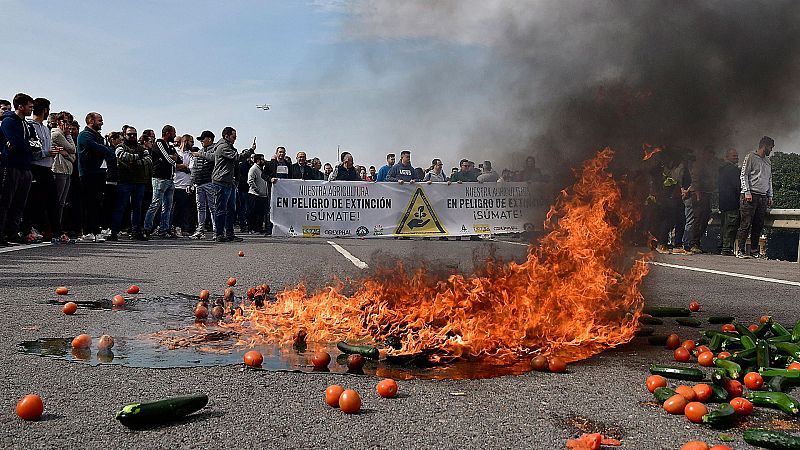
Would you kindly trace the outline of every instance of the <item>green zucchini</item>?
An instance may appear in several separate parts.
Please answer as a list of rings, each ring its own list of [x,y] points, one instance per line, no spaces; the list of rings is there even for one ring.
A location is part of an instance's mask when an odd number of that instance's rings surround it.
[[[343,341],[337,343],[337,348],[344,353],[351,354],[360,354],[366,358],[373,359],[379,359],[379,353],[378,349],[372,346],[364,345],[350,345]]]
[[[791,338],[792,342],[800,342],[800,320],[798,320],[795,324],[792,330],[791,334]]]
[[[711,339],[710,343],[708,345],[709,349],[714,352],[718,352],[721,347],[722,341],[723,343],[722,336],[718,335],[714,335]]]
[[[751,349],[737,351],[732,354],[731,358],[738,361],[745,359],[750,359],[756,356],[757,348],[749,348]]]
[[[642,316],[640,317],[639,318],[639,323],[647,325],[663,325],[664,321],[660,319],[655,317],[647,316]]]
[[[729,379],[727,375],[727,370],[720,368],[716,368],[712,371],[711,378],[712,381],[715,385],[724,386]]]
[[[730,316],[712,316],[708,318],[708,322],[711,324],[722,324],[731,323],[734,319],[735,321],[734,317]]]
[[[800,359],[800,346],[794,343],[790,342],[778,342],[774,344],[774,345],[778,351],[783,353],[794,358],[795,360]]]
[[[186,396],[174,397],[152,402],[142,403],[136,403],[127,405],[117,412],[115,418],[122,424],[131,428],[152,426],[159,425],[167,421],[175,420],[200,410],[208,404],[208,396],[204,394],[197,394]]]
[[[755,343],[758,339],[754,333],[748,329],[748,328],[737,321],[732,322],[732,323],[739,334],[741,336],[746,336],[750,337],[753,341]]]
[[[651,374],[663,376],[667,378],[694,381],[702,381],[705,377],[703,372],[698,369],[690,367],[654,364],[651,365],[649,370]]]
[[[729,397],[729,393],[721,386],[716,384],[711,384],[712,392],[713,392],[712,397],[710,401],[719,403],[723,402],[727,402]]]
[[[706,414],[702,418],[702,422],[709,425],[714,428],[726,428],[731,426],[736,415],[736,413],[732,405],[728,403],[721,403],[719,408]]]
[[[781,376],[787,378],[791,380],[800,380],[800,370],[794,370],[771,368],[766,368],[768,369],[759,370],[759,373],[764,377],[770,377]]]
[[[708,338],[712,338],[712,340],[714,336],[719,336],[724,341],[739,341],[739,335],[735,333],[730,332],[726,332],[711,330],[707,330],[700,333]]]
[[[770,316],[767,321],[759,324],[757,328],[752,332],[759,338],[764,338],[767,333],[771,331],[772,318]]]
[[[655,389],[653,393],[655,398],[658,402],[663,404],[666,400],[675,395],[677,393],[672,389],[665,387],[660,387]]]
[[[791,381],[789,378],[782,376],[775,376],[770,379],[766,384],[767,390],[775,392],[783,392],[787,390],[791,385]]]
[[[714,358],[714,365],[725,370],[726,374],[729,378],[738,380],[741,376],[741,366],[737,363],[729,359],[723,358]]]
[[[757,391],[751,391],[744,395],[744,397],[752,402],[756,406],[760,406],[778,409],[790,415],[797,415],[800,411],[800,403],[792,397],[783,392]]]
[[[759,340],[757,348],[756,355],[757,367],[759,371],[770,367],[770,360],[769,343],[765,340]]]
[[[775,344],[781,342],[794,342],[791,336],[774,336],[766,339],[769,343],[774,345]]]
[[[754,339],[747,335],[742,335],[740,338],[740,342],[743,348],[747,350],[756,348],[756,340],[758,339]]]
[[[671,307],[645,306],[642,311],[644,314],[648,314],[654,317],[688,317],[691,315],[691,311],[687,308]]]
[[[665,345],[668,338],[668,336],[664,335],[652,335],[648,337],[648,342],[650,345],[659,346],[663,346]]]
[[[773,321],[771,325],[771,330],[775,336],[790,336],[793,334],[792,333],[788,331],[785,327],[778,322],[777,321]]]
[[[637,329],[634,333],[635,336],[640,337],[644,337],[653,335],[655,331],[655,329],[651,327],[642,327]]]
[[[748,429],[743,434],[744,441],[749,444],[757,447],[775,450],[800,450],[800,437],[785,432],[779,431],[760,429]]]
[[[677,323],[684,326],[695,327],[700,327],[702,322],[698,319],[689,317],[679,317],[675,319]]]

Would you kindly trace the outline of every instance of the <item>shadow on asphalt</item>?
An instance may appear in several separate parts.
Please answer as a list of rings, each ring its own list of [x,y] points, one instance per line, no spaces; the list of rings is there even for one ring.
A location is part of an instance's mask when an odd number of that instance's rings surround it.
[[[222,411],[214,410],[210,410],[208,411],[204,411],[187,416],[179,419],[166,422],[162,422],[151,426],[146,426],[128,427],[132,431],[142,431],[159,430],[182,424],[186,424],[204,421],[213,418],[218,418],[226,416]]]

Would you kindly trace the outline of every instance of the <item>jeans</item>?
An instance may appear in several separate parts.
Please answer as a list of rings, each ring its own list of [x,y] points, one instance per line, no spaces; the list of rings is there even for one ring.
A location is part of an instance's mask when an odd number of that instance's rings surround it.
[[[141,234],[141,206],[145,190],[145,184],[135,183],[119,183],[117,186],[117,201],[113,213],[111,229],[112,234],[116,234],[120,231],[124,213],[128,206],[131,205],[131,235]]]
[[[751,244],[751,252],[759,252],[759,239],[764,226],[764,220],[767,210],[767,196],[763,194],[752,194],[752,202],[745,201],[744,194],[740,195],[740,222],[737,234],[738,247],[740,253],[744,253],[746,248],[746,241],[749,235]]]
[[[733,251],[734,247],[733,247],[739,225],[739,209],[721,212],[721,216],[722,222],[721,227],[722,247],[722,251]]]
[[[154,216],[160,207],[161,213],[158,233],[169,233],[171,222],[170,223],[174,190],[174,183],[172,179],[166,179],[152,178],[153,191],[152,200],[145,217],[144,226],[145,231],[152,231],[153,226]]]
[[[198,216],[198,230],[204,231],[208,215],[211,217],[212,225],[212,230],[216,233],[216,220],[215,216],[216,212],[215,197],[215,189],[213,183],[209,183],[211,182],[196,186],[196,197]]]
[[[11,235],[18,232],[27,200],[32,181],[32,176],[30,170],[11,167],[1,168],[3,174],[0,178],[2,181],[2,186],[0,186],[0,241],[4,241],[6,234]]]
[[[231,237],[235,234],[233,229],[236,211],[236,186],[223,185],[214,183],[213,186],[215,190],[215,204],[216,210],[215,214],[216,220],[216,227],[215,236],[220,237],[226,236]]]
[[[690,243],[692,247],[701,247],[701,241],[707,230],[708,224],[711,214],[711,193],[705,192],[701,192],[692,194],[692,208],[694,217]],[[701,196],[698,200],[697,195]]]

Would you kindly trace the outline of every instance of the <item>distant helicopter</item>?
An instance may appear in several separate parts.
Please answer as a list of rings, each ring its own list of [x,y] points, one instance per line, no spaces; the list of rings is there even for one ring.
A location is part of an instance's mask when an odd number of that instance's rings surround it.
[[[270,104],[264,104],[258,105],[257,103],[256,108],[257,108],[261,109],[265,111],[266,111],[270,110],[271,106]]]

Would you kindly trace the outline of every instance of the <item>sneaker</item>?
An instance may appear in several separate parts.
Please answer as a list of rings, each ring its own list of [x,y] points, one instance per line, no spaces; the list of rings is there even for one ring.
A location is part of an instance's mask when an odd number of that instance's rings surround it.
[[[669,254],[670,252],[668,248],[666,246],[662,245],[658,245],[656,248],[656,251],[660,254]]]
[[[79,243],[80,242],[94,242],[95,240],[95,235],[90,233],[91,234],[87,234],[83,235],[77,239]]]
[[[97,234],[96,236],[95,234],[94,242],[105,242],[106,240],[106,238],[101,234]]]
[[[102,229],[100,233],[101,236],[108,236],[112,234],[111,230],[107,228],[108,229]]]
[[[243,240],[243,238],[233,235],[231,236],[227,236],[226,238],[226,242],[242,242]]]
[[[690,250],[691,253],[694,254],[703,254],[704,252],[700,247],[696,246],[692,246]]]
[[[135,233],[131,235],[131,239],[133,240],[140,241],[147,241],[150,239],[142,233]]]
[[[682,247],[677,247],[672,249],[672,254],[691,254],[681,246]]]
[[[737,257],[735,258],[744,259],[750,259],[751,257],[750,255],[742,251],[737,251],[735,255]]]
[[[229,242],[229,241],[228,237],[216,235],[213,240],[216,242],[220,243]]]
[[[189,237],[193,239],[203,239],[204,237],[204,233],[198,230],[190,236]]]

